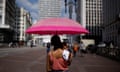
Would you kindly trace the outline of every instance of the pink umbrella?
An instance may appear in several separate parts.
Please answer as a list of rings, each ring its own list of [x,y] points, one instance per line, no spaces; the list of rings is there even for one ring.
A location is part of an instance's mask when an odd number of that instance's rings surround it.
[[[39,21],[35,24],[34,24],[29,28],[26,30],[27,33],[32,34],[45,34],[43,35],[48,34],[82,34],[89,33],[88,30],[87,30],[78,23],[77,22],[67,18],[47,18],[49,19],[44,19]]]

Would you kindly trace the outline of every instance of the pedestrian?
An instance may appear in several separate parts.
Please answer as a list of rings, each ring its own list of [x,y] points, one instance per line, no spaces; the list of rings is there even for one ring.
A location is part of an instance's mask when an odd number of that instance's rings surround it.
[[[13,42],[11,42],[7,45],[11,48],[13,46]]]
[[[80,50],[79,48],[80,52],[80,54],[83,58],[85,53],[86,53],[86,49],[84,44],[82,40],[80,43]]]
[[[63,46],[60,40],[60,37],[58,35],[54,35],[51,39],[51,45],[53,45],[54,49],[53,47],[53,51],[52,49],[48,54],[47,61],[47,72],[64,72],[62,71],[67,72],[68,70],[68,61],[66,61],[63,57],[63,53],[64,49],[63,51]]]
[[[79,48],[79,46],[77,42],[76,41],[73,45],[73,56],[76,57],[76,53],[78,52]]]
[[[30,42],[30,46],[32,49],[33,45],[33,40],[31,40]]]
[[[63,51],[64,49],[63,54],[63,56],[64,60],[68,61],[68,65],[70,65],[72,60],[72,56],[73,56],[72,52],[69,47],[67,43],[65,42],[63,42],[62,44],[63,46]]]
[[[50,49],[50,43],[48,41],[46,48],[47,46],[47,53],[49,53]]]

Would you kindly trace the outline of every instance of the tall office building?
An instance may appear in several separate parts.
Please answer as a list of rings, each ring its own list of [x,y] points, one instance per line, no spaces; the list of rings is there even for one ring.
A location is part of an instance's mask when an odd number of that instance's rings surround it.
[[[60,17],[61,16],[62,2],[64,0],[39,0],[39,9],[40,19],[48,18],[55,17]]]
[[[120,0],[103,0],[103,5],[104,15],[102,16],[104,16],[103,31],[103,40],[106,42],[111,42],[116,46],[120,47]]]
[[[13,36],[15,32],[14,28],[15,24],[15,0],[0,0],[0,42],[3,43],[7,43],[13,40]]]
[[[103,24],[103,14],[102,1],[104,0],[77,0],[76,10],[77,16],[77,21],[81,23],[79,24],[81,24],[88,29],[90,33],[84,36],[86,38],[91,39],[95,39],[96,41],[96,43],[102,40],[101,38],[102,38],[101,24]]]
[[[39,0],[39,13],[40,17],[39,15],[40,19],[39,17],[40,21],[42,19],[48,18],[61,17],[61,13],[62,7],[63,4],[61,4],[65,1],[63,0]],[[36,37],[39,38],[35,40],[39,40],[39,42],[44,42],[42,43],[50,42],[51,35],[47,35],[43,36]],[[61,36],[61,38],[66,38],[63,36]]]

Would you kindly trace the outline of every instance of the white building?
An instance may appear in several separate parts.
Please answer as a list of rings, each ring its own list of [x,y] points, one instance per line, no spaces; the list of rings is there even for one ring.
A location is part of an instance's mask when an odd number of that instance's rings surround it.
[[[49,18],[60,17],[61,17],[61,13],[62,5],[64,4],[62,4],[64,0],[39,0],[39,12],[40,16],[39,16],[41,21],[41,19]],[[42,43],[50,42],[51,35],[43,35],[45,36],[40,36],[35,39],[39,40],[39,42],[44,42]],[[66,37],[62,36],[61,39],[62,39]]]
[[[31,37],[25,33],[26,29],[30,26],[31,26],[32,22],[30,15],[30,13],[28,12],[23,8],[16,7],[16,27],[15,28],[17,32],[15,36],[16,41],[23,42],[25,42],[31,39]]]
[[[48,18],[55,17],[60,17],[61,16],[62,2],[64,0],[39,0],[39,9],[40,19]]]

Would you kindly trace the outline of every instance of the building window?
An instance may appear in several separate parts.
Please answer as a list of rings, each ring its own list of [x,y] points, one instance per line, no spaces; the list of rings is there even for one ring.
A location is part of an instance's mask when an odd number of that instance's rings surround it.
[[[0,14],[0,24],[2,24],[2,16]]]
[[[118,33],[120,36],[120,26],[118,29]]]
[[[0,0],[0,3],[3,3],[3,0]]]
[[[0,42],[4,41],[4,38],[3,34],[0,33]]]

